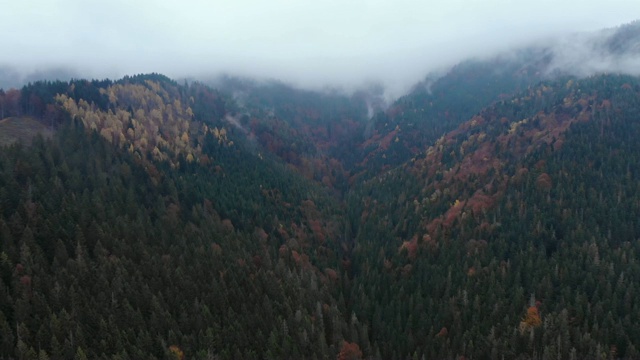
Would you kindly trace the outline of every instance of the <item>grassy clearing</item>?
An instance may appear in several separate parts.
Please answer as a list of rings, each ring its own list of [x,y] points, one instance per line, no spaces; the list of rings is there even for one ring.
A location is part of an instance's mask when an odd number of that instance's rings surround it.
[[[39,133],[46,137],[50,137],[53,133],[51,129],[34,118],[28,117],[11,117],[0,120],[0,146],[5,146],[13,143],[19,141],[25,144],[30,144],[33,137]]]

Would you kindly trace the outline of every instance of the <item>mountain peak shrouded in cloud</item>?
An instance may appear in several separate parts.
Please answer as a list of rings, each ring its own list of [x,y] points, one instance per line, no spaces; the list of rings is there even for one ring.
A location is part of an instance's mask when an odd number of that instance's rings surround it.
[[[78,76],[90,78],[120,77],[127,74],[157,72],[176,78],[228,73],[251,77],[279,79],[299,87],[321,89],[330,86],[353,91],[365,83],[376,82],[384,84],[390,97],[396,97],[406,92],[429,72],[448,67],[471,56],[484,57],[518,47],[542,37],[551,37],[571,31],[591,31],[630,22],[640,11],[640,3],[634,0],[613,0],[604,7],[600,2],[557,1],[517,2],[506,0],[466,1],[429,1],[406,0],[391,2],[358,0],[346,3],[335,0],[314,3],[279,0],[266,3],[255,0],[224,2],[189,1],[180,3],[148,0],[98,3],[75,0],[48,1],[35,0],[27,2],[14,2],[3,5],[0,20],[5,33],[18,34],[1,39],[0,66],[15,70],[19,81],[25,81],[25,74],[55,67],[73,69]],[[16,81],[15,75],[4,82]],[[601,64],[592,64],[598,70]]]
[[[616,54],[628,52],[640,53],[640,20],[636,20],[630,23],[621,25],[621,26],[614,30],[614,34],[610,36],[607,42],[607,47],[610,53]]]
[[[8,81],[104,76],[117,57],[128,58],[121,66],[146,66],[146,73],[107,80],[40,81],[0,93],[0,146],[0,169],[0,359],[70,358],[237,359],[279,358],[368,359],[514,359],[583,358],[639,359],[636,321],[640,311],[632,302],[640,293],[639,173],[634,165],[640,162],[640,77],[621,74],[583,75],[611,70],[633,72],[639,49],[637,22],[602,30],[573,30],[560,37],[536,33],[542,40],[500,44],[444,42],[429,49],[430,62],[420,63],[420,53],[405,52],[404,63],[368,55],[349,61],[354,73],[338,80],[339,68],[314,64],[302,69],[293,54],[281,53],[292,72],[272,73],[261,61],[281,50],[277,45],[262,57],[243,59],[256,64],[252,74],[237,68],[218,78],[208,67],[187,67],[188,48],[176,46],[170,58],[114,54],[101,62],[49,72],[19,64],[2,71]],[[155,67],[183,57],[174,70],[194,73],[181,77]],[[387,98],[405,82],[416,83],[406,95],[390,102]],[[467,0],[487,22],[492,14]],[[360,76],[368,70],[379,70],[380,79]],[[277,7],[263,14],[268,18],[277,17]],[[238,30],[256,19],[235,24]]]
[[[540,46],[548,52],[550,61],[545,70],[547,74],[567,74],[582,77],[600,73],[622,73],[634,75],[640,74],[640,21],[635,21],[618,27],[589,33],[577,33],[556,38],[548,44]]]

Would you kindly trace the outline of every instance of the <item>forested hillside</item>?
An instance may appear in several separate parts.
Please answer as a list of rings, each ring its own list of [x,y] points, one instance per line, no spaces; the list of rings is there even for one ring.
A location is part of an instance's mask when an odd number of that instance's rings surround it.
[[[640,83],[636,77],[600,76],[587,79],[553,82],[535,87],[517,97],[489,107],[441,139],[409,163],[365,184],[349,196],[352,227],[359,229],[352,264],[360,272],[353,277],[351,298],[358,318],[369,320],[371,341],[381,345],[382,358],[404,358],[416,353],[432,358],[452,358],[462,355],[475,358],[577,358],[638,357],[635,324],[640,316],[632,301],[639,276],[636,261],[640,231],[638,224],[638,174],[633,168],[640,151],[635,140],[640,130],[636,112],[640,105]]]
[[[259,145],[266,151],[273,154],[308,179],[332,189],[338,194],[342,194],[348,190],[350,173],[355,163],[359,161],[359,154],[354,152],[353,145],[362,142],[369,109],[380,109],[380,95],[367,89],[356,92],[349,96],[336,90],[329,92],[302,90],[276,81],[259,82],[240,78],[224,77],[210,83],[233,96],[235,107],[229,120],[233,121],[236,127],[243,130],[249,139]]]
[[[0,359],[635,359],[640,357],[640,307],[634,301],[640,287],[640,175],[637,166],[640,156],[640,77],[602,73],[580,78],[554,67],[559,55],[537,47],[514,56],[464,62],[438,78],[427,78],[406,95],[384,109],[375,93],[340,94],[300,90],[277,82],[263,83],[227,78],[217,89],[199,82],[179,83],[159,74],[129,76],[119,80],[41,81],[0,93]],[[623,56],[625,44],[634,44],[636,24],[622,29],[595,45]]]
[[[167,358],[183,352],[190,358],[298,358],[314,354],[335,357],[342,345],[343,334],[352,329],[338,291],[343,280],[340,262],[343,251],[339,204],[324,191],[282,165],[244,149],[243,145],[223,136],[224,128],[210,111],[211,118],[199,118],[197,106],[182,108],[190,122],[145,119],[168,101],[156,94],[181,88],[173,84],[136,77],[93,91],[104,107],[68,92],[57,96],[58,105],[68,110],[68,119],[61,119],[55,136],[48,141],[40,137],[29,147],[18,144],[2,149],[0,194],[2,252],[1,325],[3,332],[1,358]],[[170,98],[172,104],[202,95],[200,86],[192,86],[184,96]],[[124,89],[132,90],[131,98],[108,97],[111,90],[122,95]],[[166,146],[161,141],[181,137],[177,129],[183,129],[185,135]]]

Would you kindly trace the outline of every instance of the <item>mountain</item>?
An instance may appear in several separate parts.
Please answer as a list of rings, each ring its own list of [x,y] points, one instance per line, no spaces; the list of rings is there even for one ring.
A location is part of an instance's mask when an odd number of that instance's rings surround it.
[[[99,358],[166,358],[184,352],[191,357],[221,356],[227,358],[299,357],[303,354],[338,352],[339,338],[332,335],[333,328],[348,327],[334,292],[342,280],[340,206],[327,192],[266,155],[257,154],[216,111],[225,109],[223,99],[217,92],[197,84],[184,88],[162,76],[150,75],[105,82],[40,83],[21,90],[39,89],[41,93],[60,92],[45,101],[67,115],[57,121],[56,134],[48,140],[38,136],[30,147],[17,144],[2,149],[1,217],[2,259],[0,302],[3,341],[0,357]],[[41,111],[35,97],[14,111],[37,114]]]
[[[277,359],[288,358],[389,359],[426,358],[451,359],[493,358],[516,359],[638,358],[640,309],[633,301],[639,289],[640,187],[636,165],[640,159],[640,78],[634,75],[632,58],[638,52],[638,22],[593,34],[573,35],[574,47],[595,55],[575,64],[559,40],[491,58],[470,60],[418,83],[409,94],[386,106],[377,87],[351,94],[303,90],[280,83],[226,77],[214,82],[177,82],[159,74],[128,76],[118,80],[39,81],[0,93],[1,135],[0,177],[0,358],[36,359],[102,358],[109,359]],[[600,71],[606,66],[619,70],[611,74]]]
[[[357,317],[371,320],[373,343],[391,344],[381,349],[383,357],[405,357],[416,351],[438,359],[460,356],[515,358],[525,353],[532,358],[586,356],[600,351],[633,358],[637,355],[631,322],[624,322],[639,315],[632,310],[629,302],[638,275],[632,258],[639,231],[636,222],[638,192],[632,164],[637,156],[638,123],[634,113],[638,106],[640,83],[637,78],[610,75],[546,83],[487,108],[443,137],[412,161],[366,183],[350,196],[351,225],[358,230],[353,266],[363,272],[354,278],[352,298],[359,299]]]
[[[453,130],[461,123],[467,120],[491,102],[510,97],[515,93],[522,90],[541,78],[527,74],[523,69],[522,61],[517,61],[510,57],[500,57],[489,61],[471,60],[455,66],[444,76],[434,79],[430,77],[416,85],[411,93],[399,99],[384,112],[377,113],[367,125],[364,141],[359,144],[358,149],[360,160],[354,169],[356,177],[362,175],[366,178],[391,168],[408,160],[431,144],[443,134]],[[523,53],[522,58],[527,58]]]
[[[377,113],[367,125],[364,141],[359,143],[359,160],[353,171],[355,175],[366,178],[394,167],[408,160],[432,144],[443,134],[453,130],[487,106],[512,97],[516,94],[540,83],[565,76],[583,77],[608,72],[640,75],[640,66],[638,62],[640,34],[640,20],[616,28],[590,33],[577,33],[537,42],[521,48],[504,52],[495,56],[466,60],[442,74],[434,73],[415,85],[410,93],[395,101],[386,111]]]

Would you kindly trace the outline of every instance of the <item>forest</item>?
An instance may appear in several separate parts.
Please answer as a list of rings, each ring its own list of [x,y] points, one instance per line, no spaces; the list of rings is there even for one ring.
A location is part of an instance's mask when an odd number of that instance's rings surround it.
[[[640,174],[637,165],[640,160],[640,77],[604,73],[584,78],[562,75],[543,77],[516,64],[498,60],[464,62],[428,86],[421,86],[368,118],[373,94],[327,94],[300,90],[278,83],[263,85],[231,79],[216,86],[202,82],[180,83],[160,74],[128,76],[118,80],[42,81],[0,91],[0,324],[0,359],[608,359],[640,358],[640,306],[634,301],[640,290]]]

